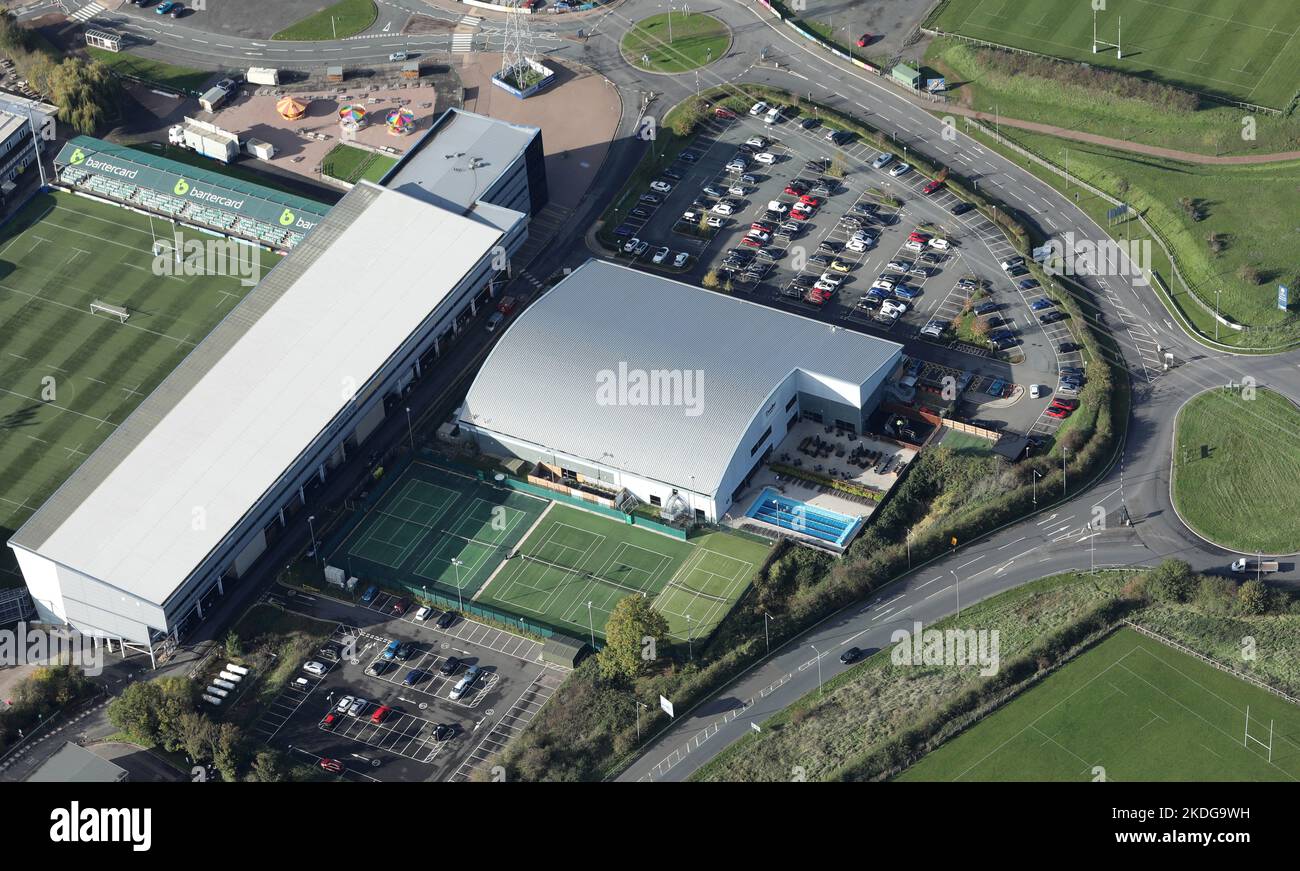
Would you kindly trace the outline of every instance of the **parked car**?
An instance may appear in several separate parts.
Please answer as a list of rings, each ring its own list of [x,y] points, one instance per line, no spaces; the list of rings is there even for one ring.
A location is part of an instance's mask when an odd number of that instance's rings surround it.
[[[767,103],[763,101],[760,101],[753,104],[749,111],[749,116],[757,116],[765,114],[769,107]]]
[[[922,190],[922,193],[927,196],[932,194],[938,190],[943,186],[944,182],[938,179],[934,179],[925,185]]]
[[[945,330],[945,324],[939,320],[930,320],[920,331],[921,335],[935,338],[939,338]]]
[[[889,176],[897,178],[905,174],[911,170],[911,166],[905,162],[897,164],[889,171]]]
[[[882,153],[873,160],[872,165],[877,170],[881,169],[894,160],[894,155],[891,153]]]
[[[452,674],[459,668],[461,661],[458,657],[452,656],[448,656],[439,669],[440,675],[448,676]]]
[[[387,645],[381,655],[382,659],[387,660],[392,660],[396,655],[398,650],[401,646],[402,642],[396,640],[392,640]]]
[[[670,249],[667,247],[660,247],[655,253],[652,258],[652,264],[662,264],[667,258],[670,253]]]
[[[164,0],[155,10],[156,14],[162,15],[167,13],[177,4],[169,0]]]
[[[964,201],[959,201],[950,208],[950,213],[955,216],[959,216],[973,209],[974,207],[971,203]]]
[[[1045,413],[1049,416],[1058,419],[1062,419],[1068,416],[1070,412],[1069,410],[1056,405],[1052,405],[1046,409]]]
[[[394,616],[400,617],[400,616],[404,615],[410,604],[406,598],[400,598],[390,606],[390,613]],[[493,314],[500,314],[498,311]]]
[[[819,126],[821,123],[820,119],[810,116],[805,118],[799,123],[802,130],[812,130]]]
[[[685,267],[689,260],[689,254],[686,252],[679,252],[675,257],[673,261],[673,266],[680,269]]]
[[[361,600],[362,603],[368,604],[375,598],[379,591],[379,588],[375,585],[370,585],[363,594]]]
[[[673,189],[673,185],[665,181],[659,180],[655,180],[650,183],[650,189],[658,193],[668,194]]]
[[[457,618],[457,612],[450,611],[446,611],[437,620],[436,626],[441,629],[447,629],[454,623]]]
[[[1044,325],[1049,325],[1065,319],[1066,315],[1062,312],[1058,310],[1053,310],[1039,316],[1039,320]]]
[[[427,674],[423,671],[418,669],[411,669],[405,676],[403,682],[403,686],[411,687],[427,678]]]
[[[753,136],[746,140],[745,144],[758,149],[766,148],[768,144],[768,140],[762,136]]]
[[[1055,304],[1050,298],[1043,297],[1034,301],[1030,304],[1031,310],[1040,311],[1051,307]]]
[[[457,701],[470,691],[474,684],[482,673],[482,668],[477,665],[472,665],[466,672],[448,694],[448,698],[453,701]]]
[[[389,706],[385,705],[380,705],[372,714],[370,719],[373,724],[380,724],[390,715],[393,709]]]
[[[350,716],[359,716],[369,704],[368,700],[358,697],[351,704],[347,710],[347,714]]]
[[[314,676],[320,677],[325,675],[329,668],[325,664],[318,661],[313,660],[307,662],[302,666],[303,670]]]
[[[755,161],[762,164],[771,165],[777,162],[777,156],[770,152],[760,152],[754,156]]]
[[[638,201],[655,205],[662,203],[662,199],[659,195],[651,193],[641,194]]]

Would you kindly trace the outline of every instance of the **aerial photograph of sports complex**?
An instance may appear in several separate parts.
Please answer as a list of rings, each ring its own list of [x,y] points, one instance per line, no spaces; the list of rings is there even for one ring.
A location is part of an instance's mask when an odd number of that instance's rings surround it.
[[[1300,4],[1224,0],[408,0],[32,0],[0,10],[0,620],[0,782],[791,782],[1125,784],[1101,800],[1058,786],[1081,836],[1111,843],[1245,844],[1265,821],[1253,784],[1300,781],[1300,257]]]

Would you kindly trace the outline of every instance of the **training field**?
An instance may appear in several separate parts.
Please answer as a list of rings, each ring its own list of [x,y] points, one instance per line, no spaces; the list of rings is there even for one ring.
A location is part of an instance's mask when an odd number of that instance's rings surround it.
[[[1092,53],[1093,4],[1079,0],[950,0],[929,26],[982,40],[1099,65],[1238,100],[1283,109],[1300,87],[1300,66],[1293,61],[1300,48],[1300,5],[1292,0],[1258,0],[1249,4],[1233,0],[1109,0],[1097,19],[1098,41],[1114,43],[1121,16],[1124,59],[1117,60],[1114,48]]]
[[[39,195],[0,231],[0,539],[7,539],[248,291],[235,276],[178,276],[154,275],[150,222],[146,216],[67,194]],[[0,587],[21,583],[9,549],[0,547]],[[88,307],[94,299],[127,308],[131,315],[125,324],[109,314],[92,314]],[[171,224],[155,218],[156,233],[170,239]],[[262,264],[265,272],[277,259],[268,254]]]
[[[931,753],[902,775],[901,780],[1088,781],[1102,776],[1111,781],[1167,781],[1300,780],[1300,707],[1126,628],[1104,641],[967,731]],[[1273,719],[1272,762],[1266,749],[1253,741],[1244,747],[1247,705],[1250,709],[1250,735],[1268,743],[1269,721]]]
[[[617,601],[628,595],[645,595],[668,620],[670,635],[679,640],[708,636],[747,587],[766,554],[765,546],[719,532],[683,542],[585,511],[554,503],[533,533],[519,546],[519,555],[509,558],[480,600],[550,623],[581,637],[591,632],[603,638],[603,628]]]

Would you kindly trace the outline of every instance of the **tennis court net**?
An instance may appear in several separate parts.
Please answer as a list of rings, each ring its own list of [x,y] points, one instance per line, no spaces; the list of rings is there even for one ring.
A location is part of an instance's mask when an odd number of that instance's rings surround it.
[[[624,590],[633,595],[640,595],[647,598],[650,594],[648,591],[631,587],[614,580],[608,579],[586,570],[560,565],[520,551],[515,551],[513,556],[517,556],[526,561],[550,568],[584,580],[594,580],[616,588]]]
[[[673,580],[671,580],[666,584],[665,589],[675,589],[692,595],[696,597],[726,605],[731,603],[730,599],[703,592],[690,587]]]

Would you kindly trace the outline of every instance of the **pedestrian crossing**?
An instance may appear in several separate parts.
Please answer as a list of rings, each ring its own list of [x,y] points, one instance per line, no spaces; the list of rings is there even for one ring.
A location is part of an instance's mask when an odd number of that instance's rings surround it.
[[[73,20],[84,23],[90,20],[102,12],[106,11],[104,6],[97,2],[93,2],[88,5],[69,15],[68,17]]]
[[[452,53],[467,53],[474,51],[474,42],[477,30],[483,19],[472,15],[465,15],[461,19],[452,37],[451,48]]]

